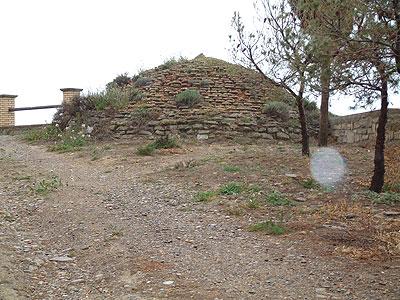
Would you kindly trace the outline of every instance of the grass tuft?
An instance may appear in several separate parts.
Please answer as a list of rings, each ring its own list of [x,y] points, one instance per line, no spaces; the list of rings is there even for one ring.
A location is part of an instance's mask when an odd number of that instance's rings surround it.
[[[223,167],[223,169],[225,172],[232,173],[236,173],[240,171],[240,168],[237,166],[236,166],[227,165]]]
[[[285,233],[286,231],[286,229],[284,227],[280,226],[269,220],[261,222],[260,222],[253,225],[249,226],[249,231],[252,232],[257,232],[261,231],[272,235],[281,235]]]
[[[216,194],[215,192],[211,191],[206,191],[202,192],[198,192],[194,197],[195,201],[198,202],[206,202],[211,200]]]
[[[239,194],[243,191],[243,187],[242,184],[235,182],[231,182],[221,187],[218,192],[221,195],[234,195]]]
[[[286,197],[281,193],[277,191],[272,191],[274,192],[269,193],[266,198],[267,203],[268,203],[273,206],[294,206],[295,204],[294,202]]]

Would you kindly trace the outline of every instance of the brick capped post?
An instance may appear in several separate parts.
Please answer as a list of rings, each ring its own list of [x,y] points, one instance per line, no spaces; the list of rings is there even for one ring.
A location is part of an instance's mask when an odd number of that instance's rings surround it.
[[[63,93],[63,103],[71,103],[71,102],[74,98],[79,97],[81,92],[84,89],[72,88],[62,88],[61,90]]]
[[[13,111],[9,111],[10,108],[15,108],[15,99],[18,95],[14,95],[0,94],[0,127],[4,127],[15,126],[15,112]]]

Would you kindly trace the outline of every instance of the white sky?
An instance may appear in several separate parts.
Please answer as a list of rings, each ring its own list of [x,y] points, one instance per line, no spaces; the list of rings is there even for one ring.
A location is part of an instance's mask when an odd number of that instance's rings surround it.
[[[127,72],[132,75],[140,69],[147,69],[158,65],[172,56],[184,56],[192,58],[203,52],[207,56],[230,60],[228,50],[231,19],[235,10],[239,10],[246,21],[252,22],[253,9],[252,0],[152,0],[140,1],[126,0],[0,0],[0,30],[1,34],[0,61],[0,94],[17,94],[16,107],[56,104],[62,103],[62,92],[58,89],[67,87],[82,88],[86,91],[100,89],[119,74]],[[50,122],[54,110],[16,112],[16,124],[28,124]],[[350,103],[343,104],[335,100],[332,104],[332,112],[339,114],[347,114]]]

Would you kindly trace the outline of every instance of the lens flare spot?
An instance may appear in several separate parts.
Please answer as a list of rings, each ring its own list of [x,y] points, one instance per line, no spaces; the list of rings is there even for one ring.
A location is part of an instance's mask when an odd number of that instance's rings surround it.
[[[313,178],[321,185],[325,187],[334,187],[338,185],[343,179],[345,175],[346,171],[346,166],[345,162],[343,158],[337,150],[330,148],[325,147],[319,149],[312,155],[311,160],[311,173]]]

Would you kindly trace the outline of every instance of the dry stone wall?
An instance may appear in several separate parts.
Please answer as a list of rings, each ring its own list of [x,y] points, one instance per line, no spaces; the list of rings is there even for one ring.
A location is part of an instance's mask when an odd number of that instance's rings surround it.
[[[371,141],[375,141],[376,137],[376,133],[379,115],[379,111],[373,111],[371,112],[363,113],[334,118],[331,122],[331,135],[340,143],[354,143]],[[400,109],[389,109],[388,116],[388,122],[386,128],[386,141],[400,141]]]
[[[201,56],[193,60],[177,64],[167,69],[153,69],[142,74],[149,83],[139,88],[145,96],[143,100],[129,105],[108,118],[106,113],[92,113],[89,123],[97,124],[99,128],[107,128],[114,137],[122,138],[140,134],[152,138],[166,136],[194,137],[200,140],[224,138],[232,138],[244,136],[252,138],[290,140],[300,140],[300,130],[296,112],[292,111],[288,121],[267,117],[262,111],[264,105],[267,101],[278,100],[287,100],[291,98],[283,90],[267,82],[256,72],[215,59]],[[175,100],[177,94],[189,88],[198,90],[202,97],[201,102],[192,107],[178,107]]]
[[[262,111],[265,102],[273,100],[286,100],[290,98],[284,91],[268,83],[256,72],[218,60],[201,56],[193,60],[178,64],[164,70],[151,70],[141,75],[152,81],[147,85],[140,88],[145,96],[143,101],[131,104],[123,110],[116,113],[110,121],[110,129],[115,137],[126,137],[139,134],[153,138],[157,137],[175,135],[186,137],[195,137],[200,140],[220,138],[232,138],[244,136],[252,138],[290,140],[300,140],[300,129],[295,111],[291,111],[291,118],[285,122],[281,120],[267,117]],[[189,88],[198,90],[203,98],[195,107],[178,107],[175,101],[176,95]]]

